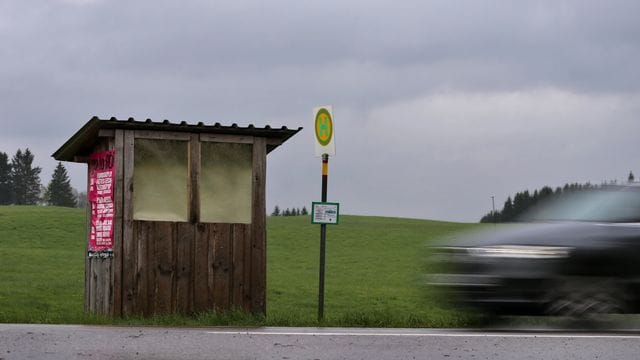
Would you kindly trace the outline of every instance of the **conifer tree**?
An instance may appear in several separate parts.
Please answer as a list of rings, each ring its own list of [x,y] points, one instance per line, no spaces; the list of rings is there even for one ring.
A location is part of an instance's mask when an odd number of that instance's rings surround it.
[[[538,199],[541,200],[543,200],[554,194],[552,193],[554,193],[552,188],[548,186],[544,186],[540,191],[538,195]]]
[[[48,205],[68,207],[76,207],[76,199],[74,195],[66,169],[60,161],[52,175],[51,181],[50,181],[45,193],[45,200]]]
[[[301,211],[301,215],[308,215],[308,212],[305,206],[304,205]]]
[[[278,205],[276,205],[271,215],[272,216],[280,216],[281,214],[280,209]]]
[[[0,152],[0,205],[4,205],[11,204],[12,200],[11,179],[11,167],[9,161],[8,155],[6,153]]]
[[[502,212],[501,221],[504,222],[508,222],[512,220],[514,215],[513,210],[513,205],[511,197],[508,197],[504,204]]]
[[[34,157],[28,148],[23,153],[19,148],[11,161],[11,184],[13,199],[13,203],[17,205],[33,205],[38,202],[41,189],[41,185],[39,176],[41,171],[41,167],[33,167],[33,163]]]

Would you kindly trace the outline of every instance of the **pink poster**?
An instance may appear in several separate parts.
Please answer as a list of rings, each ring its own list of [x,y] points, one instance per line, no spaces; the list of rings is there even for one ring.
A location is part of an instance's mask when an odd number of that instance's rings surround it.
[[[114,236],[114,190],[115,168],[115,150],[109,150],[102,152],[98,152],[91,155],[89,159],[89,180],[88,199],[91,211],[91,218],[88,249],[89,256],[111,257],[113,248]]]

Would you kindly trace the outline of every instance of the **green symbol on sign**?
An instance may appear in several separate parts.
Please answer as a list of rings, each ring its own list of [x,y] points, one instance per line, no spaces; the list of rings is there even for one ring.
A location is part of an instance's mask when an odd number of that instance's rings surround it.
[[[324,118],[320,118],[319,123],[320,135],[318,136],[323,137],[328,137],[328,133],[329,127],[327,118],[323,117]]]
[[[333,127],[331,115],[324,107],[317,112],[315,120],[315,131],[316,137],[319,143],[323,146],[325,146],[329,144],[331,140],[333,131]]]

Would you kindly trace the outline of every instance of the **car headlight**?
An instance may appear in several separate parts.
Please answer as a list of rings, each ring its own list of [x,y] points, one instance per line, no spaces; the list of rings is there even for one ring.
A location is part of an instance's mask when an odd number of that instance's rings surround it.
[[[537,246],[515,245],[495,245],[497,246],[475,247],[467,248],[467,252],[472,256],[479,257],[512,258],[530,258],[543,259],[564,258],[568,257],[572,248],[568,247],[552,246]]]

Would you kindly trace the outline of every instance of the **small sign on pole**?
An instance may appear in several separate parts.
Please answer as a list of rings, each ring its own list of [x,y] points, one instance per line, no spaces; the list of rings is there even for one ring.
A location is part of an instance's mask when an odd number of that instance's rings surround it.
[[[312,202],[312,212],[311,216],[313,224],[334,224],[334,225],[339,223],[339,203],[327,202]]]

